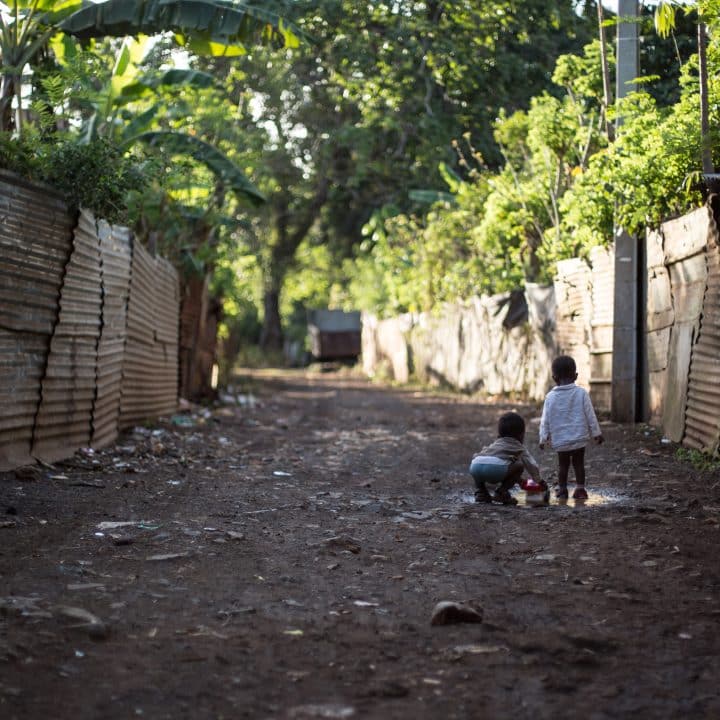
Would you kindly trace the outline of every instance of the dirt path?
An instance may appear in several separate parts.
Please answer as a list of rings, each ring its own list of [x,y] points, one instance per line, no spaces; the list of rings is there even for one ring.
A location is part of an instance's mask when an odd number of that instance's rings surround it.
[[[606,445],[589,450],[588,481],[595,503],[508,508],[473,504],[467,466],[471,453],[494,436],[497,416],[510,405],[484,405],[450,396],[384,389],[336,375],[287,374],[253,380],[252,394],[186,426],[169,423],[126,435],[116,448],[28,476],[0,475],[0,717],[10,719],[247,718],[598,718],[720,718],[720,477],[681,464],[653,432],[605,424]],[[483,610],[483,623],[430,626],[433,607],[442,600],[463,601]],[[554,456],[537,450],[537,425],[531,423],[529,447],[547,470],[554,469]],[[522,407],[527,418],[537,416],[537,408]]]

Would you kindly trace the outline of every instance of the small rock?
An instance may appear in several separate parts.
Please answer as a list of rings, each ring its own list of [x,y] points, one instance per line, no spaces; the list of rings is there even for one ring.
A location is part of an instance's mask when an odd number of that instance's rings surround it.
[[[435,607],[432,614],[431,625],[444,625],[460,623],[481,623],[483,619],[482,611],[479,611],[467,605],[451,601],[440,601]]]
[[[328,539],[323,542],[323,545],[328,548],[346,550],[353,554],[358,554],[361,550],[360,544],[354,539],[348,536],[336,536]]]

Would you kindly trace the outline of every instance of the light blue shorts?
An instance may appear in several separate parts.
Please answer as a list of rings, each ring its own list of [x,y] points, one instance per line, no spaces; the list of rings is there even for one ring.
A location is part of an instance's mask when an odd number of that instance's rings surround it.
[[[470,465],[469,471],[478,487],[480,483],[495,484],[501,483],[506,477],[510,463],[495,457],[489,456],[477,456],[472,461]]]

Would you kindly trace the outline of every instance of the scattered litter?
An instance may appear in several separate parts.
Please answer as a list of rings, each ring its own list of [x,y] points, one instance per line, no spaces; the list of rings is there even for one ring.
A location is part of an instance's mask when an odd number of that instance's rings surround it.
[[[149,529],[153,530],[157,529],[161,526],[153,523],[156,521],[145,521],[141,520],[139,521],[105,521],[98,524],[97,529],[102,531],[107,530],[112,530],[121,528],[134,526],[143,529]]]
[[[434,514],[433,510],[429,511],[424,511],[417,510],[413,511],[408,511],[401,513],[401,517],[404,518],[418,520],[424,520],[432,518]]]
[[[146,557],[146,561],[165,561],[183,558],[189,557],[191,553],[187,552],[181,553],[174,553],[162,554],[154,555]]]
[[[67,590],[72,591],[80,591],[97,589],[101,590],[105,590],[105,585],[101,583],[86,583],[84,584],[71,584],[67,585]]]
[[[92,480],[75,480],[67,484],[73,486],[77,486],[99,488],[101,489],[106,487],[105,483],[99,480],[94,481]]]
[[[57,606],[55,610],[66,617],[80,621],[78,627],[85,627],[90,637],[94,639],[103,639],[107,637],[108,633],[108,629],[105,623],[100,620],[97,616],[82,608],[69,606]]]
[[[277,477],[291,477],[292,475],[293,474],[283,471],[276,470],[278,471],[273,471],[273,475]]]
[[[53,614],[38,607],[38,603],[41,602],[41,598],[33,597],[10,596],[6,597],[0,597],[0,611],[14,611],[23,617],[46,618],[51,618]]]
[[[231,531],[226,531],[226,537],[233,540],[244,540],[245,538],[245,534],[240,532],[229,530]]]
[[[357,600],[353,602],[353,604],[358,607],[379,607],[379,603],[363,601],[361,600]]]
[[[283,631],[283,634],[291,636],[300,636],[304,635],[304,631],[299,629],[290,629]]]
[[[288,711],[288,716],[291,720],[306,718],[321,718],[329,720],[341,720],[355,716],[355,711],[354,707],[334,704],[309,704],[292,707]]]
[[[194,427],[196,423],[193,418],[187,415],[173,415],[171,418],[171,423],[176,426],[181,427]]]
[[[500,645],[478,644],[470,644],[468,645],[459,645],[452,648],[450,652],[451,655],[459,656],[468,655],[491,654],[504,651],[508,653],[509,649],[505,646]]]

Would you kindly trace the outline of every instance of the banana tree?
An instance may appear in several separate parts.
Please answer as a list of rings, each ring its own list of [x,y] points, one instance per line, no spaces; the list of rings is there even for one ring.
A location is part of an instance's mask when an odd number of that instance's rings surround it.
[[[32,65],[54,35],[61,33],[83,39],[98,37],[118,37],[142,33],[148,35],[171,31],[178,42],[197,54],[234,55],[245,53],[247,43],[270,43],[289,46],[298,45],[298,36],[291,25],[269,7],[273,3],[267,2],[262,6],[236,0],[107,0],[100,2],[85,0],[14,0],[10,2],[0,2],[0,131],[15,129],[19,134],[22,129],[22,78],[26,65]],[[13,97],[16,104],[15,120],[12,116]]]
[[[50,39],[57,31],[57,24],[82,6],[78,0],[15,0],[14,2],[0,3],[0,131],[6,131],[12,128],[12,100],[16,102],[15,128],[20,132],[22,128],[22,75],[25,67],[34,61]]]
[[[152,44],[151,39],[142,35],[139,39],[125,38],[116,56],[111,73],[98,89],[85,100],[82,108],[86,116],[80,134],[80,142],[86,144],[103,137],[112,139],[117,145],[126,149],[137,143],[159,148],[174,155],[190,157],[210,170],[223,188],[234,192],[256,205],[261,204],[265,198],[235,163],[216,147],[196,136],[177,130],[158,130],[158,118],[166,109],[162,90],[200,90],[216,86],[216,79],[208,73],[189,69],[171,68],[159,73],[143,72],[142,65]],[[72,43],[64,42],[62,47],[53,48],[62,64],[73,62],[79,49]]]

